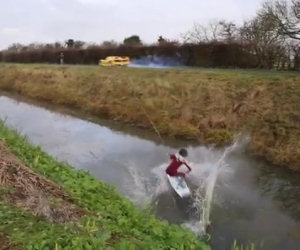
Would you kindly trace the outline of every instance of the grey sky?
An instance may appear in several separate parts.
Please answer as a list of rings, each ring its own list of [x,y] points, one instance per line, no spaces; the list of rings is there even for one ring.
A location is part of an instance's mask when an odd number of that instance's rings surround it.
[[[144,42],[148,43],[155,42],[159,35],[172,39],[179,38],[179,34],[184,32],[191,28],[194,22],[205,22],[215,18],[220,19],[224,18],[230,20],[239,22],[254,15],[263,0],[147,0],[29,0],[0,0],[0,50],[13,43],[48,42],[63,41],[69,38],[91,42],[99,43],[105,40],[112,40],[121,41],[127,36],[135,34],[139,35]]]

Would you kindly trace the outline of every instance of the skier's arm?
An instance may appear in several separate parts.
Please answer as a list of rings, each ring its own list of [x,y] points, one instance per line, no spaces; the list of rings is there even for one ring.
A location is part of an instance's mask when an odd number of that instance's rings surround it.
[[[192,169],[191,169],[190,165],[186,162],[184,162],[184,164],[189,170],[190,173]]]

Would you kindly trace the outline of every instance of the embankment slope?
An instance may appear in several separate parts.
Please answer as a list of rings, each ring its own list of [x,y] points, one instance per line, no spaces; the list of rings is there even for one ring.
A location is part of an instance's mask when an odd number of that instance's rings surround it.
[[[32,98],[70,106],[93,114],[152,129],[154,125],[161,134],[196,139],[208,144],[222,145],[232,141],[236,133],[245,132],[251,134],[250,150],[257,155],[262,156],[273,163],[295,170],[300,171],[300,73],[262,71],[174,69],[103,68],[92,66],[74,66],[26,65],[2,64],[0,68],[0,89],[17,93]]]

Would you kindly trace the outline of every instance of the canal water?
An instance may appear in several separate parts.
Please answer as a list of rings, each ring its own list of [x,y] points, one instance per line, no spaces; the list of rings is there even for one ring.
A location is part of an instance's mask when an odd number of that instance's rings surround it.
[[[257,249],[278,250],[287,249],[296,250],[300,249],[300,175],[281,168],[276,167],[262,160],[251,156],[245,150],[248,138],[240,137],[233,146],[225,148],[210,148],[187,141],[172,139],[166,139],[162,143],[155,133],[121,124],[117,122],[102,120],[65,108],[33,102],[15,97],[9,97],[2,95],[0,99],[0,119],[4,120],[7,126],[16,130],[27,137],[30,143],[39,146],[45,151],[60,161],[67,162],[75,168],[87,170],[94,176],[100,180],[115,186],[122,195],[129,199],[138,207],[151,204],[155,213],[158,218],[187,227],[198,235],[209,233],[213,249],[222,250],[230,249],[234,241],[241,244],[254,243]],[[193,170],[187,177],[187,181],[193,193],[192,197],[184,199],[179,198],[169,185],[164,172],[169,160],[169,154],[175,152],[182,146],[187,147],[189,154],[188,160],[192,164]],[[210,227],[206,226],[210,220]]]

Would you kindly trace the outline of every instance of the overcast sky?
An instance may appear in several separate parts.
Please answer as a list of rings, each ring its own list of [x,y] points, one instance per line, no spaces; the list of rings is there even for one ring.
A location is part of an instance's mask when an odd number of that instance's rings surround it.
[[[49,42],[62,41],[70,38],[91,42],[100,43],[105,40],[112,40],[121,41],[126,37],[135,34],[139,35],[144,42],[149,43],[155,42],[160,34],[169,39],[175,39],[192,27],[194,22],[198,22],[205,23],[212,19],[224,19],[240,22],[245,19],[252,17],[261,4],[262,0],[0,0],[0,50],[13,43]]]

